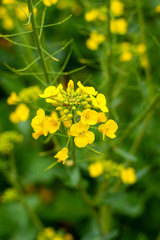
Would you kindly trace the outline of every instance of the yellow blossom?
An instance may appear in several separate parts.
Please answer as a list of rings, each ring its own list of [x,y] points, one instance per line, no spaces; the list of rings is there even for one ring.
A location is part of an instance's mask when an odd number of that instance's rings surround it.
[[[76,146],[80,148],[82,148],[86,146],[88,144],[90,144],[94,142],[95,138],[95,136],[93,132],[89,131],[88,132],[89,126],[88,124],[84,124],[80,122],[77,123],[73,124],[70,129],[70,134],[75,137],[74,140]]]
[[[13,22],[12,18],[8,17],[10,16],[5,16],[2,20],[2,27],[7,30],[9,30],[7,31],[13,30],[14,26],[14,22]]]
[[[90,164],[88,168],[89,172],[89,175],[92,177],[97,177],[103,174],[104,170],[104,167],[102,163],[100,162],[97,162]]]
[[[0,18],[3,19],[6,15],[7,17],[7,11],[5,7],[4,6],[0,6]]]
[[[95,108],[98,108],[102,110],[100,111],[107,112],[109,111],[106,105],[106,99],[104,95],[100,93],[96,96],[96,98],[92,96],[92,103]]]
[[[160,13],[160,5],[158,5],[155,9],[156,12],[159,13]]]
[[[58,0],[43,0],[44,5],[48,7],[52,5],[57,3]]]
[[[140,54],[142,54],[146,52],[146,48],[145,44],[142,43],[138,45],[137,48],[137,52]]]
[[[64,165],[65,163],[65,161],[68,157],[68,148],[64,147],[66,148],[64,148],[57,153],[54,157],[54,158],[58,158],[58,162],[63,162]]]
[[[82,112],[81,117],[81,122],[84,124],[95,125],[97,123],[98,115],[98,113],[94,110],[86,109]]]
[[[63,88],[62,84],[59,84],[57,88],[55,86],[51,86],[47,87],[44,91],[44,93],[39,95],[41,98],[46,98],[46,102],[51,103],[54,105],[58,104],[57,103],[57,101],[52,99],[53,97],[55,97],[53,98],[58,97],[59,101],[62,97],[60,93],[60,90],[64,89]]]
[[[11,92],[11,95],[8,97],[7,102],[8,105],[13,105],[17,104],[18,100],[19,102],[19,97],[18,96],[15,92]]]
[[[108,120],[105,124],[101,124],[98,128],[99,132],[101,132],[103,135],[103,140],[105,139],[105,135],[112,139],[116,137],[115,132],[117,131],[118,127],[117,123],[113,120]]]
[[[96,20],[98,16],[98,10],[97,9],[93,9],[85,13],[85,18],[87,22],[88,20],[88,22]]]
[[[90,34],[90,38],[88,40],[87,38],[86,45],[90,50],[96,50],[103,41],[104,43],[105,38],[104,34],[101,34],[96,31],[94,31]]]
[[[106,122],[107,120],[107,118],[104,112],[99,112],[98,115],[97,123]]]
[[[80,88],[82,92],[90,95],[94,95],[94,96],[99,92],[95,91],[95,88],[93,87],[87,87],[83,86],[83,84],[79,81],[78,80],[77,84],[79,88]]]
[[[14,4],[14,0],[2,0],[2,4]]]
[[[120,61],[122,62],[126,62],[130,61],[133,57],[132,53],[128,51],[127,51],[123,53],[122,53],[120,57]]]
[[[19,123],[19,122],[28,120],[29,116],[30,110],[25,104],[21,103],[22,104],[19,104],[15,110],[15,112],[12,112],[9,117],[10,121],[14,123]]]
[[[128,24],[126,20],[122,18],[118,18],[120,19],[112,19],[111,22],[110,28],[111,26],[111,32],[114,33],[120,34],[122,35],[126,34],[127,30]]]
[[[127,169],[123,168],[121,171],[121,178],[123,182],[123,183],[128,184],[134,184],[136,181],[136,177],[135,170],[132,168],[125,168]]]
[[[37,114],[32,120],[31,125],[34,131],[34,133],[32,135],[34,139],[38,139],[41,135],[47,136],[48,132],[52,134],[52,133],[56,132],[59,128],[59,121],[58,123],[57,119],[47,116],[45,116],[45,114],[44,110],[40,108],[37,112]]]
[[[141,56],[140,59],[141,66],[144,68],[148,68],[149,65],[148,60],[146,56]]]
[[[112,0],[111,3],[111,13],[115,16],[119,16],[123,14],[124,12],[124,5],[121,1],[117,0]]]

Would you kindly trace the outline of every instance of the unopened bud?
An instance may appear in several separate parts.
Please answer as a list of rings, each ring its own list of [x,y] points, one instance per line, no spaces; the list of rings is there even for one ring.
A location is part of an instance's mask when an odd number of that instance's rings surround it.
[[[68,113],[69,111],[70,110],[66,109],[65,108],[64,113]]]
[[[73,116],[73,114],[68,114],[68,118],[72,118]]]
[[[84,105],[88,104],[87,101],[84,101],[80,104]]]
[[[76,108],[74,105],[72,108],[73,111],[77,109]]]
[[[78,110],[76,112],[77,115],[81,116],[81,112],[82,111]]]
[[[56,110],[58,111],[62,111],[63,109],[63,107],[57,107]]]

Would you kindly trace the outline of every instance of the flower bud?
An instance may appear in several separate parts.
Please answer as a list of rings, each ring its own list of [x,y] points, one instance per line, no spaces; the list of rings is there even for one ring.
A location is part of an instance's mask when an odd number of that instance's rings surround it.
[[[76,112],[77,115],[81,116],[81,112],[82,111],[78,110]]]
[[[80,104],[84,105],[88,104],[87,101],[84,101]]]
[[[70,110],[66,109],[65,108],[64,113],[68,113],[69,111]]]
[[[74,105],[72,108],[73,111],[77,109],[76,108]]]
[[[73,116],[73,114],[68,114],[68,118],[72,118]]]
[[[63,107],[57,107],[56,110],[58,111],[62,111],[63,109]]]

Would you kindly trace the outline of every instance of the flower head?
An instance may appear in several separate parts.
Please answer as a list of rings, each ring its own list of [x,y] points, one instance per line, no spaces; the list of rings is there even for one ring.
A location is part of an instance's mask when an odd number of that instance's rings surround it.
[[[70,129],[70,134],[75,137],[74,140],[76,146],[80,148],[82,148],[88,145],[89,144],[93,143],[95,139],[95,136],[93,132],[89,131],[88,132],[89,126],[88,124],[83,124],[82,122],[78,122],[78,123],[73,124]]]
[[[124,12],[124,5],[121,1],[117,0],[112,0],[111,3],[111,13],[115,16],[119,16],[123,14]]]
[[[102,163],[100,162],[97,162],[90,164],[88,168],[89,172],[89,175],[92,177],[97,177],[103,174],[104,170],[104,167]]]
[[[117,131],[118,127],[117,123],[113,120],[108,120],[105,124],[101,124],[98,128],[99,132],[101,132],[103,135],[103,140],[105,139],[105,135],[112,139],[116,137],[115,132]]]
[[[15,92],[11,92],[11,95],[8,97],[7,102],[8,105],[13,105],[17,104],[18,100],[19,102],[19,97],[18,96]]]
[[[135,170],[132,168],[125,168],[127,169],[123,168],[122,167],[121,174],[121,178],[123,182],[123,183],[128,184],[134,184],[136,181],[136,177]]]
[[[110,25],[111,29],[111,32],[114,33],[122,35],[126,34],[127,30],[128,24],[126,20],[122,18],[118,18],[120,19],[112,19],[111,22],[111,27]]]
[[[43,0],[44,5],[48,7],[54,5],[52,4],[56,4],[58,0]]]
[[[64,147],[66,148],[64,148],[57,153],[54,157],[54,158],[58,158],[58,162],[63,162],[64,165],[65,163],[65,161],[68,157],[68,148]]]
[[[78,80],[77,84],[80,89],[83,93],[87,93],[86,94],[95,96],[98,92],[96,91],[94,87],[87,87],[83,86],[83,84],[79,81]]]

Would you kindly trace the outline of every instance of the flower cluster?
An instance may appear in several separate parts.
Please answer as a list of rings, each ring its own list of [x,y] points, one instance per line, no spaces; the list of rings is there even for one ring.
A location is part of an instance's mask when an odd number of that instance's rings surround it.
[[[31,104],[36,101],[38,100],[39,95],[41,92],[40,88],[37,86],[33,86],[31,87],[25,88],[20,91],[18,95],[14,92],[13,91],[9,97],[8,97],[7,101],[8,105],[14,105],[18,104],[18,105],[15,110],[15,111],[10,114],[9,118],[11,122],[15,123],[19,123],[19,122],[28,120],[30,112],[30,110],[28,106],[25,104]]]
[[[65,161],[68,157],[68,149],[67,147],[71,137],[75,138],[74,139],[74,144],[79,148],[83,148],[90,144],[94,143],[95,138],[95,134],[89,128],[97,128],[103,135],[104,140],[106,135],[110,138],[114,138],[116,137],[115,133],[118,128],[117,123],[113,120],[107,120],[105,113],[109,111],[106,105],[106,99],[104,95],[98,92],[91,86],[85,86],[79,81],[77,84],[78,88],[76,90],[74,87],[74,83],[71,79],[66,90],[64,90],[62,84],[59,84],[58,87],[52,86],[47,87],[44,91],[44,93],[39,95],[42,98],[46,99],[46,102],[50,104],[52,113],[50,115],[46,115],[44,110],[41,108],[39,108],[36,115],[32,120],[31,125],[34,131],[33,138],[38,139],[42,135],[46,136],[50,133],[51,134],[56,133],[60,129],[61,123],[66,127],[69,128],[68,133],[68,139],[67,146],[58,152],[54,157],[58,158],[58,162],[62,162],[65,163]],[[59,113],[59,118],[53,111],[54,107]],[[104,123],[96,127],[92,126],[100,123]]]
[[[14,148],[14,144],[19,143],[23,141],[23,136],[15,131],[7,131],[0,134],[0,154],[4,155],[5,154],[9,154],[12,150]]]
[[[72,235],[69,233],[61,234],[63,233],[58,233],[52,228],[50,227],[45,228],[41,233],[40,231],[39,235],[38,233],[37,240],[47,240],[45,239],[50,240],[72,240],[74,239]]]
[[[130,168],[125,168],[122,164],[118,164],[114,162],[111,160],[106,161],[104,160],[99,160],[101,161],[97,161],[94,163],[90,164],[88,168],[89,172],[89,175],[92,177],[97,177],[103,175],[105,176],[105,178],[117,177],[121,178],[122,182],[125,184],[134,184],[136,181],[136,176],[135,171],[133,168],[129,167]]]

